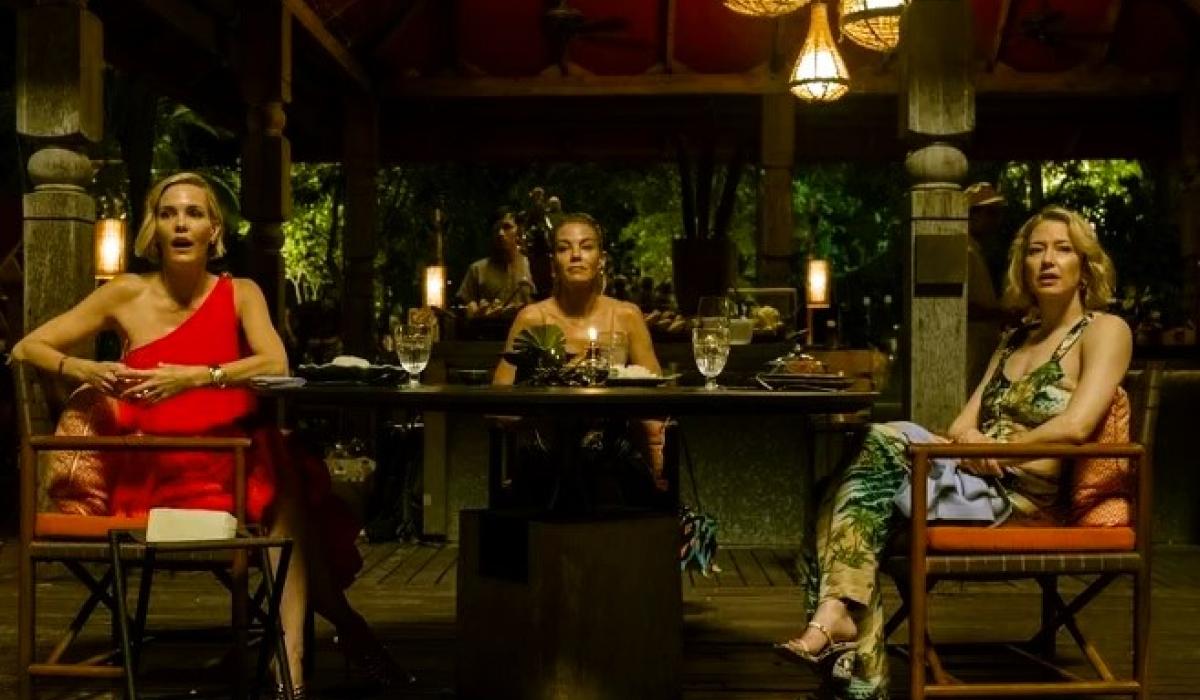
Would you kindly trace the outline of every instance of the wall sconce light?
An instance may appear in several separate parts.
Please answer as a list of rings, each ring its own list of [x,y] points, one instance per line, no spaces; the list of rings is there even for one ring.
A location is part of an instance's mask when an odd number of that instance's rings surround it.
[[[125,271],[126,264],[126,248],[125,243],[126,223],[125,219],[112,216],[108,216],[97,220],[95,224],[95,276],[97,280],[108,280]]]
[[[445,308],[446,267],[442,265],[436,264],[427,266],[424,273],[424,306],[434,308]]]
[[[444,262],[444,232],[446,217],[443,208],[439,205],[434,208],[431,219],[433,230],[433,245],[434,251],[433,262],[424,269],[424,306],[430,308],[445,309],[446,269]]]
[[[829,260],[809,258],[807,262],[806,277],[806,305],[813,308],[829,308],[831,304],[830,265]]]
[[[815,309],[825,309],[831,307],[831,284],[830,265],[829,260],[809,258],[806,265],[805,292],[806,319],[809,345],[814,344],[813,313]]]

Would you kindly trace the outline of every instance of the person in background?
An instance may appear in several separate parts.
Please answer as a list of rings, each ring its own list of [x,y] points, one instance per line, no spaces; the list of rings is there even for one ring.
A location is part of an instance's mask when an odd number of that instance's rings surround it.
[[[492,250],[490,255],[472,263],[464,277],[457,296],[466,306],[466,314],[468,318],[499,316],[528,304],[532,299],[535,289],[531,276],[529,260],[520,251],[521,228],[514,210],[503,206],[497,211],[492,228]]]
[[[967,261],[967,391],[971,391],[980,381],[993,351],[999,341],[1003,329],[1015,320],[1011,312],[1003,308],[997,295],[985,253],[987,246],[1001,236],[1005,201],[1003,197],[989,182],[978,182],[966,188],[969,210]]]
[[[605,261],[603,234],[600,225],[588,214],[574,213],[562,217],[552,232],[554,278],[552,295],[547,299],[527,306],[518,313],[510,329],[506,344],[506,350],[513,350],[515,340],[522,330],[549,324],[558,326],[564,332],[567,352],[582,357],[589,341],[588,329],[604,332],[621,331],[628,337],[628,363],[646,368],[653,375],[661,375],[661,369],[642,313],[634,304],[605,295]],[[664,425],[662,421],[647,420],[640,422],[644,428],[641,447],[649,461],[655,483],[664,490],[662,446]],[[502,358],[495,370],[493,384],[510,385],[517,380],[517,367]]]

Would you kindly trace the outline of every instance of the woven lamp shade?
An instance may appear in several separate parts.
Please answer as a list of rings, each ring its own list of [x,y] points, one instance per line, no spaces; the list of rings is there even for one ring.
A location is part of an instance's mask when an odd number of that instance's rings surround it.
[[[900,34],[900,17],[908,0],[840,0],[840,18],[842,34],[858,45],[874,51],[891,51],[898,45]]]
[[[741,14],[759,17],[776,17],[791,13],[805,6],[811,0],[724,0],[725,7]]]
[[[811,8],[809,31],[792,72],[789,87],[794,95],[807,101],[833,101],[845,95],[850,85],[849,75],[844,62],[837,50],[829,28],[827,9],[823,2],[814,2]]]

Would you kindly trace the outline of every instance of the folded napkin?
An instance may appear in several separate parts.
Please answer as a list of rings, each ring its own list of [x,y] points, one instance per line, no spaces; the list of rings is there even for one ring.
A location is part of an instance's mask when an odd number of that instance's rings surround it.
[[[253,388],[287,388],[300,387],[306,385],[306,380],[301,377],[274,375],[262,375],[252,378],[249,383]]]

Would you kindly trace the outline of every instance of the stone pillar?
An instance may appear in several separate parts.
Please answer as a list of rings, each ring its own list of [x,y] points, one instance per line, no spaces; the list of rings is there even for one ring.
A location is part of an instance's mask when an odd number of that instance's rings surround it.
[[[913,420],[936,430],[946,429],[965,402],[966,354],[967,203],[960,184],[967,174],[967,157],[952,143],[969,135],[974,129],[974,94],[971,78],[971,22],[969,5],[958,0],[914,0],[905,12],[900,46],[902,87],[899,96],[901,134],[914,148],[905,160],[913,184],[908,196],[909,232],[904,259],[905,305],[903,341],[906,349],[904,412]]]
[[[346,225],[343,250],[344,295],[342,301],[342,335],[347,353],[371,358],[374,354],[374,303],[377,207],[377,174],[379,157],[377,104],[367,96],[355,95],[347,97],[344,112],[344,171],[346,182]]]
[[[17,132],[31,141],[33,150],[27,165],[35,189],[24,196],[24,295],[23,326],[26,332],[74,305],[95,288],[94,265],[94,236],[95,202],[83,188],[90,182],[94,170],[84,150],[87,143],[100,141],[103,130],[103,33],[100,21],[79,1],[64,0],[23,7],[18,11],[16,108]],[[90,355],[90,348],[81,347],[72,351]]]
[[[239,47],[241,87],[247,110],[247,119],[242,152],[242,215],[250,222],[250,274],[263,290],[277,327],[282,327],[284,304],[284,269],[280,253],[283,243],[282,223],[290,217],[292,201],[290,174],[290,144],[284,133],[286,122],[286,106],[291,100],[291,73],[292,67],[291,38],[292,18],[279,0],[264,0],[242,5]]]
[[[792,172],[795,155],[795,98],[789,93],[767,95],[763,97],[760,151],[762,172],[759,187],[759,233],[757,262],[758,284],[764,287],[792,285],[793,227]]]

